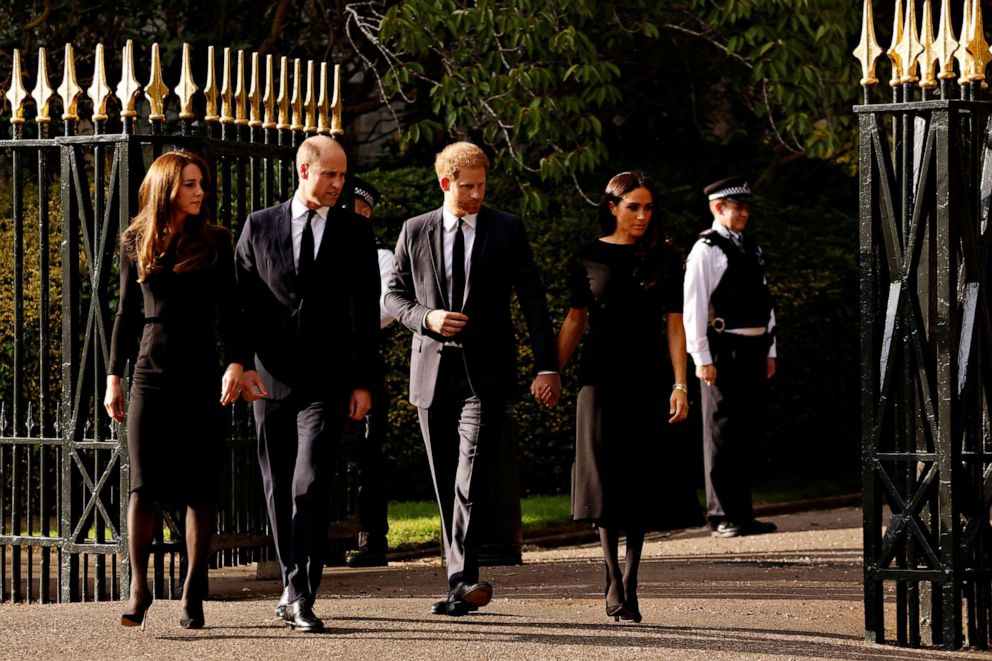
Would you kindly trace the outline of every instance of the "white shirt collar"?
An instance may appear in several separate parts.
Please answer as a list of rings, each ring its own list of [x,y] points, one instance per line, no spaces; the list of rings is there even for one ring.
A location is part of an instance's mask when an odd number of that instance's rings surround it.
[[[718,221],[714,220],[712,227],[713,229],[726,238],[733,239],[739,241],[742,239],[742,234],[734,232],[722,224]]]
[[[301,201],[298,190],[293,197],[291,205],[291,218],[294,220],[301,220],[306,218],[309,208]],[[326,220],[329,209],[326,205],[316,210],[320,220]]]
[[[453,231],[457,223],[458,217],[455,215],[445,207],[443,207],[442,212],[444,227],[445,231]],[[474,230],[477,222],[478,214],[471,214],[460,217],[466,224]]]

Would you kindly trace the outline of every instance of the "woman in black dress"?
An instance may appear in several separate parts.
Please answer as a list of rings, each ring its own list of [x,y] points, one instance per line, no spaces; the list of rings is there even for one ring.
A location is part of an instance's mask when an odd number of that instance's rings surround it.
[[[206,163],[194,154],[178,150],[159,157],[151,165],[139,190],[139,212],[121,237],[120,298],[114,326],[104,406],[115,421],[124,421],[124,398],[120,381],[129,360],[132,364],[127,424],[130,477],[128,528],[131,570],[130,599],[120,621],[123,626],[142,626],[152,598],[146,579],[158,502],[186,505],[187,575],[183,589],[181,627],[200,628],[204,623],[202,603],[207,591],[207,559],[214,520],[223,438],[223,406],[238,399],[242,366],[235,356],[236,300],[231,235],[227,230],[210,222],[209,207],[203,202],[210,178]],[[226,370],[222,371],[217,350],[217,322],[224,338]]]
[[[580,389],[577,401],[576,457],[572,503],[573,519],[593,522],[598,527],[606,566],[606,613],[615,619],[641,621],[637,596],[637,575],[645,531],[680,528],[699,523],[699,509],[694,492],[668,493],[663,470],[672,435],[666,425],[684,420],[689,412],[685,381],[687,360],[682,315],[683,262],[679,251],[669,242],[658,220],[652,220],[654,195],[650,184],[642,172],[624,172],[610,179],[598,210],[603,237],[579,249],[570,271],[571,307],[558,336],[559,363],[563,369],[588,327],[580,362]],[[620,532],[626,532],[626,561],[621,572],[618,551]]]

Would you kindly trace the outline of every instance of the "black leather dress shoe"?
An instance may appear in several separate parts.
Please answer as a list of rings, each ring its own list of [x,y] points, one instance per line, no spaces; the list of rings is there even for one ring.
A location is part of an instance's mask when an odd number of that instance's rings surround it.
[[[346,566],[353,568],[378,567],[389,566],[385,554],[385,550],[368,546],[364,546],[359,548],[346,558]]]
[[[323,631],[324,627],[323,622],[315,616],[311,606],[305,597],[301,597],[286,606],[284,618],[286,622],[293,630],[297,630],[304,633],[314,633]]]
[[[281,619],[285,619],[286,612],[286,608],[289,603],[289,595],[288,588],[284,588],[284,590],[278,603],[275,609],[275,616]]]
[[[480,581],[476,583],[459,583],[449,591],[447,598],[432,604],[431,613],[452,616],[461,616],[474,611],[490,603],[492,596],[492,587],[489,583]]]

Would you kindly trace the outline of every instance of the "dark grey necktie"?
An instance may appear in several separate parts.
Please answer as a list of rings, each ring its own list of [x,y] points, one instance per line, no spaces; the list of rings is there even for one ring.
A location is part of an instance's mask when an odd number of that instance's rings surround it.
[[[302,236],[299,259],[298,274],[301,286],[301,291],[305,292],[309,284],[309,281],[312,275],[314,263],[315,242],[312,225],[312,220],[318,213],[314,210],[309,210],[307,216]]]
[[[465,254],[464,237],[462,226],[464,222],[462,218],[459,218],[454,238],[452,264],[452,288],[451,307],[453,312],[461,312],[463,305],[463,301],[465,285]]]

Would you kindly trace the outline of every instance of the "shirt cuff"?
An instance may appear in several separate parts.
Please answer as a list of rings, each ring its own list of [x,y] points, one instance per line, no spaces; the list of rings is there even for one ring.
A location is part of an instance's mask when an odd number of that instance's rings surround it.
[[[709,351],[706,351],[697,353],[695,352],[691,353],[691,356],[695,365],[698,366],[708,365],[713,363],[712,357]]]

